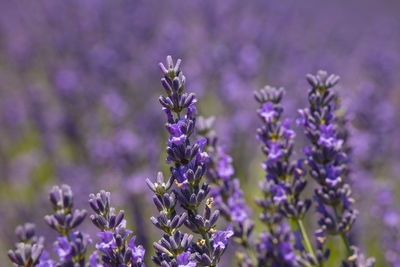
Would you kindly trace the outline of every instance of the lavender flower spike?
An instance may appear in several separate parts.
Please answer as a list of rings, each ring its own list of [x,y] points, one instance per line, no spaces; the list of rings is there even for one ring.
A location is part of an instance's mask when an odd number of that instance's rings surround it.
[[[344,262],[344,266],[353,266],[358,258],[359,253],[357,247],[350,245],[347,237],[347,233],[351,228],[356,218],[358,212],[353,207],[354,200],[351,196],[351,190],[346,176],[348,173],[348,156],[345,152],[349,149],[344,146],[344,140],[339,138],[337,121],[335,118],[335,103],[336,95],[332,88],[339,82],[339,77],[333,74],[329,75],[324,71],[320,71],[315,75],[307,75],[307,79],[311,87],[308,94],[309,107],[299,111],[301,118],[297,121],[302,124],[304,128],[304,132],[310,143],[304,150],[309,168],[309,174],[318,182],[319,186],[315,191],[315,200],[317,204],[317,210],[321,216],[319,222],[320,228],[317,233],[317,239],[319,246],[318,256],[319,260],[323,260],[322,255],[327,254],[321,249],[326,235],[340,235],[346,248],[348,258]]]
[[[220,233],[215,228],[219,215],[219,210],[212,211],[213,198],[206,198],[210,191],[209,185],[202,180],[207,168],[208,155],[204,151],[205,139],[191,140],[195,130],[195,115],[197,111],[195,105],[197,101],[194,94],[185,92],[185,77],[180,68],[181,60],[177,60],[175,65],[171,56],[167,56],[167,66],[159,64],[164,77],[160,80],[168,96],[161,96],[159,100],[167,117],[166,127],[170,135],[167,144],[167,163],[171,163],[171,177],[168,183],[175,183],[173,190],[174,195],[181,206],[185,209],[187,216],[184,223],[193,233],[200,234],[202,239],[195,243],[191,243],[187,250],[168,255],[169,247],[174,248],[181,244],[171,239],[169,235],[165,237],[170,239],[162,244],[154,245],[158,251],[157,258],[164,257],[166,262],[163,266],[175,266],[175,256],[185,252],[190,253],[189,260],[194,259],[199,265],[210,266],[217,266],[227,246],[228,239],[232,236],[233,232],[229,230]],[[201,215],[197,209],[204,205],[203,211]],[[180,242],[183,235],[175,234]]]
[[[95,214],[90,216],[91,219],[94,225],[101,230],[98,234],[101,240],[96,245],[97,250],[92,256],[90,260],[93,264],[99,261],[97,257],[98,253],[102,253],[101,259],[105,267],[117,267],[121,266],[134,267],[139,267],[144,266],[143,259],[145,251],[141,246],[135,246],[135,236],[132,236],[132,231],[126,229],[126,222],[124,219],[124,211],[119,211],[117,215],[115,208],[111,206],[110,192],[101,191],[95,195],[91,194],[89,197],[89,203]]]
[[[262,145],[262,150],[268,159],[262,165],[267,174],[265,180],[260,183],[260,187],[264,194],[264,198],[257,200],[257,204],[264,210],[260,217],[267,227],[268,232],[263,233],[261,237],[261,242],[258,246],[259,254],[259,262],[266,264],[283,264],[286,266],[298,266],[301,264],[316,264],[315,256],[304,227],[302,220],[305,214],[310,207],[311,201],[307,199],[303,201],[300,196],[306,185],[304,177],[304,171],[302,167],[302,160],[296,163],[291,161],[291,155],[293,150],[295,133],[290,129],[290,120],[281,121],[281,116],[283,112],[283,108],[280,104],[284,93],[284,89],[267,86],[255,93],[255,97],[260,106],[257,111],[264,124],[257,131],[257,136]],[[298,229],[300,231],[306,252],[302,251],[303,258],[297,256],[295,252],[295,248],[292,244],[294,237],[287,224],[289,219],[297,223]],[[279,245],[272,245],[277,242]]]
[[[69,235],[73,228],[75,228],[82,223],[86,216],[86,210],[75,210],[72,213],[73,203],[73,194],[71,188],[67,185],[62,185],[61,187],[55,186],[52,189],[49,195],[49,199],[55,212],[54,214],[50,215],[46,215],[44,219],[49,226],[60,233],[62,235]]]
[[[242,190],[240,188],[240,180],[232,177],[234,173],[234,169],[232,165],[232,159],[229,155],[225,154],[224,148],[218,142],[218,137],[213,129],[214,117],[207,118],[199,117],[197,127],[198,132],[202,137],[206,138],[206,142],[205,149],[209,155],[208,160],[208,166],[206,176],[209,182],[214,186],[209,193],[213,198],[215,206],[221,211],[221,215],[229,222],[233,223],[234,240],[243,247],[242,251],[236,253],[240,266],[253,266],[255,260],[252,249],[253,245],[251,241],[251,235],[255,224],[249,215],[249,209],[245,202]]]
[[[18,226],[15,231],[19,241],[16,245],[16,249],[8,251],[8,256],[14,265],[24,267],[38,266],[42,263],[41,256],[44,252],[43,239],[42,237],[38,238],[35,234],[35,227],[32,223],[27,223],[22,226]]]
[[[88,247],[92,242],[88,235],[80,232],[81,231],[72,231],[82,223],[86,216],[86,210],[73,210],[73,194],[71,188],[67,185],[63,185],[60,187],[54,186],[49,194],[49,198],[55,212],[50,215],[46,215],[44,219],[49,226],[61,234],[61,236],[57,238],[54,248],[59,257],[61,265],[71,265],[84,267],[86,263],[85,258]]]
[[[153,262],[160,266],[178,266],[186,264],[188,266],[194,262],[193,257],[189,251],[194,236],[181,233],[179,229],[184,223],[187,217],[186,213],[178,214],[175,209],[177,201],[175,193],[170,190],[173,183],[172,176],[166,183],[162,173],[160,171],[157,176],[157,180],[153,184],[148,178],[146,181],[149,187],[154,192],[153,201],[159,212],[158,217],[151,217],[152,223],[158,228],[164,232],[163,236],[159,241],[154,243],[153,245],[156,251],[156,256],[152,257]]]
[[[174,182],[180,186],[184,183],[183,178],[172,175],[166,182],[163,173],[159,172],[154,183],[147,179],[146,181],[149,187],[154,192],[153,201],[160,214],[155,217],[151,217],[152,223],[158,228],[164,232],[163,238],[153,244],[157,255],[152,257],[153,262],[159,266],[196,266],[194,259],[195,255],[191,253],[193,235],[182,233],[179,229],[185,222],[187,218],[187,213],[178,214],[176,210],[177,198],[177,194],[172,188]],[[170,157],[174,157],[172,151],[176,145],[181,146],[186,140],[187,135],[181,131],[182,123],[174,124],[172,113],[165,107],[162,109],[167,113],[168,121],[171,125],[167,125],[167,129],[169,129],[171,134],[168,143],[167,153],[169,148],[170,150],[167,162],[171,161]],[[180,60],[172,69],[172,59],[168,56],[168,69],[163,66],[160,62],[160,67],[166,78],[162,79],[162,83],[169,96],[173,96],[172,81],[176,76],[181,75],[175,82],[175,91],[179,83],[184,83],[184,77],[179,68]],[[172,108],[173,104],[171,98],[167,98],[160,97],[161,104],[169,102]],[[189,107],[184,105],[180,107],[175,107],[174,111],[180,113],[183,109]],[[179,98],[179,95],[175,92],[175,101]],[[189,97],[194,101],[194,95]],[[170,79],[170,73],[172,78]]]

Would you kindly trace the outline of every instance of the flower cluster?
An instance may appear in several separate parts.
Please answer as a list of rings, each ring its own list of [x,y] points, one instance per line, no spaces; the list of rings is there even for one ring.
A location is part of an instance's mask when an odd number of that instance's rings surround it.
[[[260,187],[264,195],[263,199],[257,199],[257,203],[263,210],[260,218],[267,226],[268,232],[262,234],[260,243],[258,246],[260,262],[275,264],[284,264],[292,266],[299,266],[300,262],[305,261],[314,261],[314,255],[303,226],[302,220],[305,214],[310,207],[311,201],[307,199],[303,201],[300,196],[306,185],[304,177],[303,161],[292,162],[291,157],[293,150],[295,133],[290,127],[291,122],[288,118],[282,122],[281,117],[283,110],[281,103],[284,92],[284,88],[276,88],[267,86],[255,93],[255,97],[260,107],[257,111],[264,124],[257,131],[257,137],[262,144],[262,150],[268,159],[262,165],[267,174],[265,179],[260,183]],[[289,219],[297,223],[300,232],[304,240],[305,246],[308,254],[304,253],[305,259],[302,259],[295,254],[295,247],[292,245],[294,237],[287,224]],[[279,242],[279,246],[272,246],[275,239]]]
[[[256,100],[260,103],[261,107],[258,110],[258,114],[265,124],[257,130],[257,137],[263,143],[262,150],[267,157],[267,161],[262,164],[267,173],[266,182],[271,181],[273,200],[279,204],[279,210],[281,214],[288,218],[297,219],[302,219],[312,203],[309,199],[301,200],[300,196],[304,189],[307,183],[304,178],[305,172],[303,167],[304,163],[302,159],[296,162],[291,162],[291,156],[293,152],[294,144],[295,132],[290,128],[291,120],[287,119],[282,122],[281,117],[283,110],[281,102],[284,92],[284,88],[276,88],[267,86],[255,93]]]
[[[92,242],[88,235],[74,229],[82,223],[85,218],[87,213],[86,210],[73,210],[73,194],[71,188],[67,185],[62,185],[61,187],[55,186],[52,189],[49,195],[50,201],[54,210],[54,214],[46,215],[44,219],[49,226],[59,232],[60,236],[55,243],[55,250],[59,258],[60,264],[79,266],[85,266],[85,258],[88,247]]]
[[[310,143],[304,150],[310,175],[320,185],[315,191],[315,199],[317,203],[317,210],[320,214],[319,224],[321,228],[317,231],[318,255],[318,260],[323,262],[329,254],[323,251],[323,245],[326,235],[340,235],[346,247],[349,264],[353,264],[357,259],[356,247],[350,247],[347,235],[357,216],[357,212],[353,207],[354,200],[351,196],[351,191],[346,174],[348,174],[348,164],[349,160],[346,151],[348,150],[344,144],[344,140],[340,138],[338,130],[338,121],[335,117],[335,100],[336,96],[332,88],[339,82],[339,77],[333,74],[329,75],[324,71],[320,71],[315,75],[307,75],[307,79],[311,87],[308,94],[309,107],[299,111],[301,118],[297,121],[303,125],[305,134]]]
[[[146,181],[148,185],[154,194],[153,201],[159,212],[159,216],[150,218],[153,224],[158,228],[164,232],[163,236],[158,242],[154,242],[153,245],[156,251],[156,256],[152,258],[157,265],[170,266],[178,266],[186,264],[192,264],[196,265],[191,254],[188,252],[194,235],[182,234],[179,229],[185,222],[187,217],[186,213],[177,214],[176,207],[177,200],[176,195],[171,189],[173,182],[172,177],[166,182],[163,175],[160,171],[157,176],[157,180],[153,184],[148,178]]]
[[[15,232],[19,242],[15,244],[16,248],[17,249],[8,251],[8,256],[15,266],[27,267],[38,266],[44,266],[44,259],[48,253],[44,249],[42,237],[38,238],[35,234],[35,225],[30,223],[25,224],[17,227]]]
[[[252,264],[251,256],[247,254],[253,244],[251,243],[252,233],[254,227],[254,223],[249,215],[249,209],[245,201],[242,190],[240,188],[240,180],[232,177],[234,173],[234,169],[232,165],[232,158],[225,153],[225,148],[218,143],[218,138],[213,128],[215,117],[206,118],[199,117],[197,125],[197,130],[200,135],[204,137],[207,141],[204,149],[207,151],[208,156],[206,177],[213,187],[209,193],[213,198],[214,204],[220,211],[222,216],[229,222],[233,222],[234,240],[245,249],[237,254],[239,261],[244,265],[248,266]]]
[[[257,113],[263,123],[257,130],[257,137],[266,160],[261,164],[266,175],[259,185],[263,196],[255,200],[261,209],[260,220],[265,227],[257,240],[253,238],[254,224],[238,180],[234,177],[233,159],[225,151],[213,129],[214,118],[196,118],[196,95],[185,92],[185,77],[181,69],[181,60],[174,62],[169,55],[166,64],[159,65],[163,74],[161,81],[166,93],[158,99],[167,117],[166,128],[169,134],[166,144],[166,161],[169,165],[169,174],[167,178],[159,171],[154,182],[147,178],[146,182],[152,193],[152,199],[158,213],[150,218],[153,225],[162,232],[161,238],[152,244],[155,250],[152,260],[155,265],[165,267],[218,266],[232,238],[241,249],[237,254],[239,267],[276,267],[280,266],[297,267],[323,267],[330,258],[330,252],[325,244],[329,236],[340,236],[346,249],[346,256],[340,265],[344,267],[372,267],[375,259],[366,259],[358,247],[349,244],[354,242],[348,234],[355,221],[357,212],[353,207],[354,202],[349,184],[351,147],[346,117],[340,111],[339,97],[332,90],[339,80],[338,76],[319,71],[316,75],[306,76],[311,87],[308,95],[309,107],[299,111],[301,117],[297,122],[303,125],[309,145],[303,150],[307,158],[294,160],[295,134],[288,119],[284,120],[282,100],[285,90],[268,86],[254,93],[259,106]],[[69,185],[53,186],[49,196],[54,212],[45,217],[45,222],[60,235],[53,246],[59,260],[53,261],[44,249],[44,240],[36,236],[32,223],[17,227],[16,232],[19,241],[15,250],[10,250],[8,256],[15,266],[59,267],[63,266],[86,267],[145,267],[145,250],[142,245],[135,245],[136,236],[128,229],[124,210],[117,211],[111,204],[111,194],[103,190],[96,194],[89,194],[89,204],[94,213],[89,217],[98,230],[98,240],[88,261],[86,256],[92,243],[88,235],[77,230],[86,217],[87,211],[74,209],[73,193]],[[314,201],[319,217],[319,228],[315,233],[315,251],[310,241],[303,221],[313,202],[303,196],[307,185],[306,175],[311,176],[316,182]],[[397,213],[390,215],[391,200],[386,199],[388,210],[384,211],[387,223],[393,226],[398,222]],[[217,230],[220,216],[224,218],[226,230]],[[395,250],[386,252],[393,263],[398,259]],[[185,226],[191,233],[182,231]]]
[[[202,138],[192,141],[190,137],[194,135],[196,122],[195,115],[197,111],[195,105],[197,101],[194,94],[185,92],[185,77],[180,67],[181,60],[177,60],[175,64],[169,55],[166,66],[159,64],[164,77],[160,80],[168,96],[161,96],[159,100],[167,117],[166,127],[170,135],[167,144],[167,163],[171,164],[170,171],[172,176],[166,183],[159,177],[158,182],[153,184],[148,180],[149,186],[155,194],[154,201],[160,213],[157,219],[151,219],[155,225],[166,233],[160,241],[154,244],[158,255],[152,259],[156,264],[166,266],[176,266],[179,254],[190,253],[181,258],[192,260],[203,266],[216,266],[220,260],[227,246],[228,239],[232,236],[233,232],[229,230],[224,232],[216,231],[215,227],[220,213],[219,210],[212,211],[213,197],[207,198],[211,187],[202,179],[207,169],[208,154],[203,150],[207,139]],[[183,223],[194,233],[200,235],[202,239],[195,243],[190,243],[192,236],[188,236],[175,229]],[[179,203],[186,212],[179,215],[175,214],[175,200]],[[165,194],[171,187],[174,182],[175,186],[170,194]],[[201,206],[204,206],[202,214],[198,213]]]
[[[96,245],[97,251],[91,256],[90,260],[91,264],[96,266],[98,252],[102,253],[101,259],[105,267],[119,266],[130,267],[139,267],[144,266],[143,257],[144,259],[145,250],[140,246],[135,246],[135,236],[132,236],[132,231],[126,229],[126,220],[124,220],[124,211],[120,211],[117,215],[115,208],[111,206],[110,192],[101,191],[95,195],[91,194],[89,197],[89,202],[91,207],[96,214],[89,216],[95,226],[101,230],[98,234],[100,240]]]
[[[162,134],[158,109],[152,107],[158,81],[153,64],[166,50],[184,56],[190,70],[192,87],[204,101],[209,111],[222,110],[221,126],[224,142],[235,157],[235,167],[241,173],[250,172],[250,164],[256,160],[251,137],[257,121],[249,88],[254,88],[258,82],[273,78],[290,86],[298,82],[292,80],[305,70],[325,66],[337,70],[346,75],[346,83],[353,86],[343,92],[352,116],[357,113],[357,134],[352,133],[358,156],[371,159],[371,164],[366,171],[373,177],[371,182],[366,182],[363,176],[352,186],[358,209],[368,215],[371,194],[362,194],[368,185],[375,186],[385,180],[390,188],[397,188],[396,168],[400,153],[400,142],[396,142],[400,129],[398,92],[400,59],[398,45],[400,38],[396,32],[400,24],[397,13],[399,2],[366,0],[372,3],[359,8],[356,16],[352,9],[338,1],[332,1],[326,5],[317,0],[312,0],[306,9],[301,1],[284,2],[280,1],[247,1],[235,0],[210,4],[205,1],[180,2],[132,1],[122,4],[118,1],[91,1],[73,0],[71,5],[62,0],[44,1],[21,5],[16,1],[2,1],[0,25],[0,57],[2,61],[0,89],[0,124],[2,143],[0,147],[1,188],[6,188],[1,195],[1,232],[11,232],[17,215],[23,212],[32,215],[31,220],[40,221],[42,212],[30,212],[41,208],[40,202],[31,201],[35,195],[53,182],[53,176],[62,183],[72,183],[75,178],[86,185],[74,192],[77,204],[86,201],[88,193],[109,186],[141,195],[134,197],[124,191],[128,203],[135,197],[135,204],[124,208],[127,213],[133,210],[142,221],[149,221],[142,209],[137,209],[145,200],[142,196],[146,191],[142,177],[152,173],[159,162],[159,146]],[[302,86],[291,86],[289,109],[299,106],[305,93]],[[11,195],[16,194],[33,205],[24,207]],[[38,183],[37,168],[54,170],[54,175],[47,170]],[[385,261],[384,249],[376,250],[380,260]],[[9,238],[2,238],[2,246],[8,246]],[[149,236],[152,232],[145,228],[141,235]],[[366,236],[351,231],[356,239]],[[18,149],[26,142],[31,149]],[[35,194],[22,194],[34,188]],[[362,220],[358,217],[357,228]]]
[[[34,225],[29,223],[17,227],[16,232],[19,241],[16,245],[16,251],[10,250],[8,254],[11,261],[17,266],[29,267],[33,266],[46,267],[72,266],[77,267],[139,267],[144,266],[144,249],[140,246],[135,246],[135,236],[132,236],[132,231],[126,229],[126,222],[124,219],[124,211],[120,211],[117,216],[115,208],[111,207],[110,193],[103,191],[95,195],[91,194],[89,197],[89,204],[96,214],[89,216],[96,227],[100,229],[98,236],[100,240],[95,247],[96,249],[90,257],[89,262],[86,262],[86,254],[92,242],[88,235],[73,229],[81,224],[86,215],[86,210],[75,210],[72,213],[73,205],[73,195],[70,187],[64,184],[60,187],[54,186],[50,193],[50,200],[55,211],[54,214],[45,216],[45,221],[54,229],[58,231],[61,235],[54,244],[54,250],[60,259],[57,261],[50,259],[49,254],[44,249],[44,238],[35,236]]]

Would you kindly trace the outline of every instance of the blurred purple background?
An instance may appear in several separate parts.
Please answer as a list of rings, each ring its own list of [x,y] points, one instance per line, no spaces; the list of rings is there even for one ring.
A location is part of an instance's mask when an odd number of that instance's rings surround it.
[[[319,1],[315,0],[297,1],[236,0],[230,1],[161,1],[151,0],[121,1],[80,0],[16,1],[0,0],[0,250],[6,252],[15,240],[13,234],[16,225],[29,220],[39,226],[39,233],[45,235],[49,244],[54,240],[43,223],[43,216],[51,211],[47,201],[47,192],[53,184],[70,183],[75,193],[76,207],[88,209],[88,194],[103,189],[111,191],[116,204],[126,210],[132,227],[138,232],[138,242],[149,246],[158,232],[149,225],[149,217],[153,210],[142,208],[150,203],[149,192],[144,183],[145,178],[154,178],[158,170],[164,170],[166,132],[163,126],[163,116],[157,100],[161,92],[157,64],[168,54],[182,59],[188,87],[199,95],[201,115],[217,115],[217,131],[233,157],[237,175],[241,180],[246,197],[251,204],[256,182],[263,177],[255,134],[258,121],[253,91],[267,84],[286,87],[285,101],[287,116],[297,117],[296,110],[306,104],[307,86],[304,75],[322,68],[341,76],[340,94],[351,123],[351,143],[353,147],[353,186],[361,215],[356,225],[356,238],[362,241],[368,254],[377,257],[379,267],[400,264],[400,240],[398,236],[400,213],[398,207],[400,159],[400,2],[395,0],[371,1]],[[301,129],[297,129],[299,146],[303,143]],[[0,253],[0,262],[6,262],[6,253]]]

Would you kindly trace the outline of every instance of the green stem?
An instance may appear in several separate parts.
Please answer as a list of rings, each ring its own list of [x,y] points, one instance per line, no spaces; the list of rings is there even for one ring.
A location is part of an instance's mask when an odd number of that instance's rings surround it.
[[[343,231],[341,234],[341,237],[345,245],[347,252],[347,256],[351,256],[352,254],[352,253],[348,239],[345,233]]]
[[[316,259],[316,257],[311,244],[308,238],[308,235],[301,219],[297,219],[296,222],[301,233],[304,243],[305,248],[306,250],[311,256],[315,261]]]
[[[343,242],[345,246],[347,254],[348,257],[352,255],[352,251],[347,237],[345,232],[341,232],[340,235]],[[338,215],[337,207],[335,206],[333,207],[337,223],[340,219],[339,214]]]

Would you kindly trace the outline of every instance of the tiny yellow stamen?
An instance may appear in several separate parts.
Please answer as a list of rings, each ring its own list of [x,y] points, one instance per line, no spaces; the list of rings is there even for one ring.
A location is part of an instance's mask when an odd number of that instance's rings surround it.
[[[323,118],[321,121],[321,124],[325,124],[326,122],[325,118],[324,120]]]
[[[208,198],[207,202],[207,206],[211,209],[212,207],[213,201],[214,203],[213,197],[209,197],[211,198]]]
[[[320,243],[324,243],[325,242],[325,238],[323,237],[317,237],[317,239]]]
[[[182,188],[182,183],[180,183],[175,179],[174,181],[180,189],[181,186]]]
[[[303,170],[299,168],[297,168],[295,169],[298,174],[301,175],[303,174]]]
[[[271,135],[270,139],[272,142],[279,141],[280,140],[278,135],[274,133],[274,134]]]
[[[341,183],[342,182],[342,178],[340,177],[338,177],[339,182]]]
[[[203,238],[201,241],[200,239],[197,243],[197,245],[202,246],[206,245],[205,244],[205,240]]]

